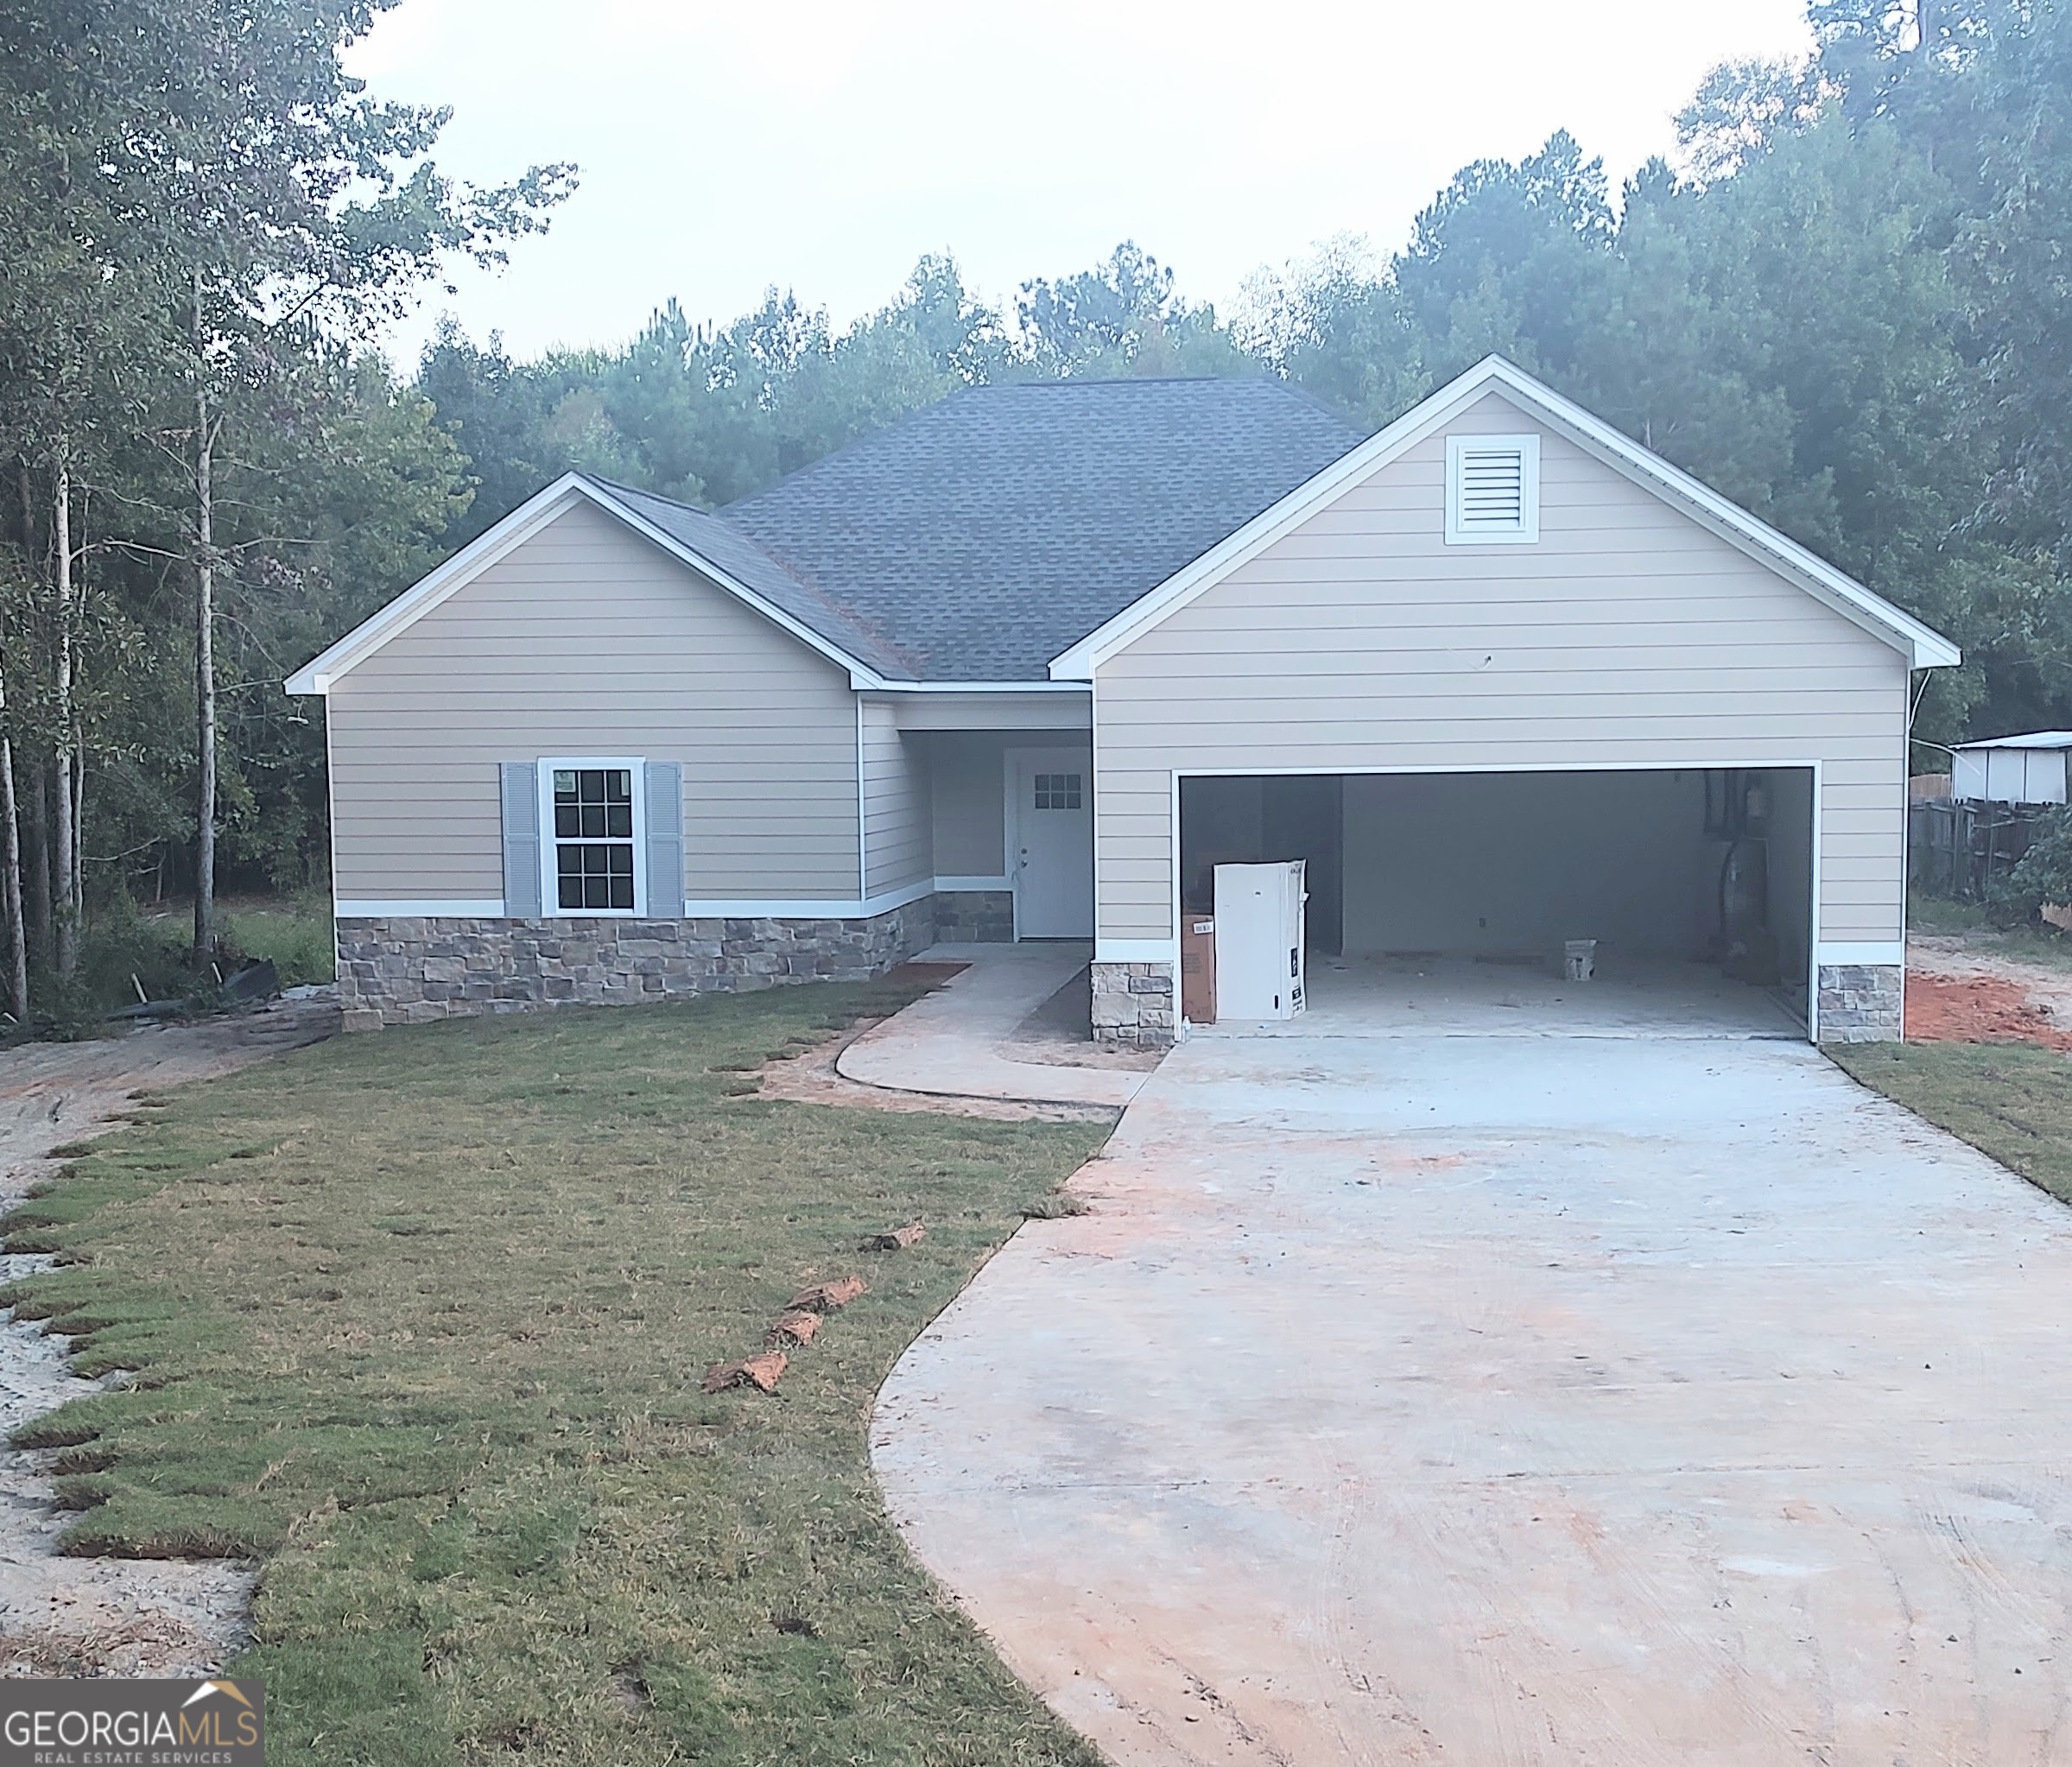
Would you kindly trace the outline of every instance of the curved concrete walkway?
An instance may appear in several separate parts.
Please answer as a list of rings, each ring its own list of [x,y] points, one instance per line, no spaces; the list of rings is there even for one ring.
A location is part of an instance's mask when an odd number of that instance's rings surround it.
[[[1580,1037],[1202,1037],[1169,1055],[1077,1185],[1091,1213],[1027,1226],[905,1355],[879,1398],[872,1453],[891,1510],[916,1550],[1041,1694],[1119,1764],[1702,1764],[1702,1767],[2072,1761],[2072,1214],[1963,1144],[1863,1091],[1803,1044]]]
[[[1028,1060],[1011,1042],[1017,1029],[1087,966],[1091,950],[1085,944],[1046,942],[1011,945],[937,946],[920,954],[920,962],[964,961],[971,966],[941,987],[855,1040],[841,1053],[835,1069],[845,1079],[898,1091],[1036,1104],[1074,1104],[1119,1109],[1135,1097],[1149,1075],[1145,1069],[1101,1065],[1089,1043],[1087,1066]]]

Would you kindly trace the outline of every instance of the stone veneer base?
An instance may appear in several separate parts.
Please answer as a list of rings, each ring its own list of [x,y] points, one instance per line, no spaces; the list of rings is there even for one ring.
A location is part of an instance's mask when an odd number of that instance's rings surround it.
[[[1847,1043],[1900,1040],[1903,1034],[1903,969],[1898,965],[1822,965],[1818,970],[1818,1037],[1822,1043]]]
[[[1009,890],[982,891],[939,891],[933,896],[935,941],[941,943],[1011,943],[1015,938],[1014,894]]]
[[[1091,966],[1092,1016],[1094,1043],[1103,1049],[1161,1048],[1173,1046],[1176,1036],[1175,966],[1169,962],[1096,962]]]
[[[816,980],[860,980],[882,973],[935,941],[932,896],[870,919],[650,919],[355,918],[337,920],[338,973],[345,1029],[354,1030],[566,1005],[629,1004]]]

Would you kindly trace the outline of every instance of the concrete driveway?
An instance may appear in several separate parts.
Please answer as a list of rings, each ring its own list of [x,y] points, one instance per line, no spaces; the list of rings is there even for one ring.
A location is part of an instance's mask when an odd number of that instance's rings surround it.
[[[873,1453],[894,1512],[918,1554],[1054,1706],[1120,1763],[2004,1764],[2072,1760],[2072,1213],[1789,1042],[1472,1035],[1199,1038],[1171,1055],[1131,1105],[1107,1153],[1080,1177],[1090,1213],[1025,1228],[906,1356],[880,1399]]]

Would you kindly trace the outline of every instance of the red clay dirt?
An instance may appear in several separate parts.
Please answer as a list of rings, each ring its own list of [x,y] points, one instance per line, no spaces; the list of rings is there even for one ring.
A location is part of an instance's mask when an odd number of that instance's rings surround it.
[[[2056,1023],[2048,1005],[2034,1002],[2022,983],[1992,976],[1958,978],[1915,971],[1907,977],[1904,1017],[1905,1037],[1913,1042],[2023,1042],[2061,1051],[2072,1051],[2072,1029]]]

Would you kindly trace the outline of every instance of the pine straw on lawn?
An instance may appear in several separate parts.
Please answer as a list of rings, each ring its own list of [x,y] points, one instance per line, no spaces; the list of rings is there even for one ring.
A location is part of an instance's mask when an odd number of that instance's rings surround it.
[[[249,1555],[263,1561],[255,1648],[231,1669],[267,1678],[272,1761],[394,1767],[511,1759],[621,1767],[644,1763],[1090,1764],[1096,1758],[1020,1687],[911,1561],[884,1517],[867,1467],[866,1416],[895,1358],[1026,1214],[1055,1211],[1057,1186],[1100,1144],[1106,1126],[873,1112],[738,1096],[745,1070],[911,995],[895,988],[797,988],[699,1004],[448,1024],[339,1041],[195,1088],[91,1150],[10,1224],[12,1244],[67,1259],[10,1297],[73,1333],[85,1369],[136,1369],[137,1387],[92,1398],[29,1427],[21,1441],[67,1448],[63,1499],[80,1510],[68,1544],[76,1553]],[[778,1395],[699,1392],[705,1367],[753,1352],[794,1291],[855,1270],[871,1286],[793,1356]],[[859,1252],[864,1238],[918,1219],[927,1238],[897,1252]]]

